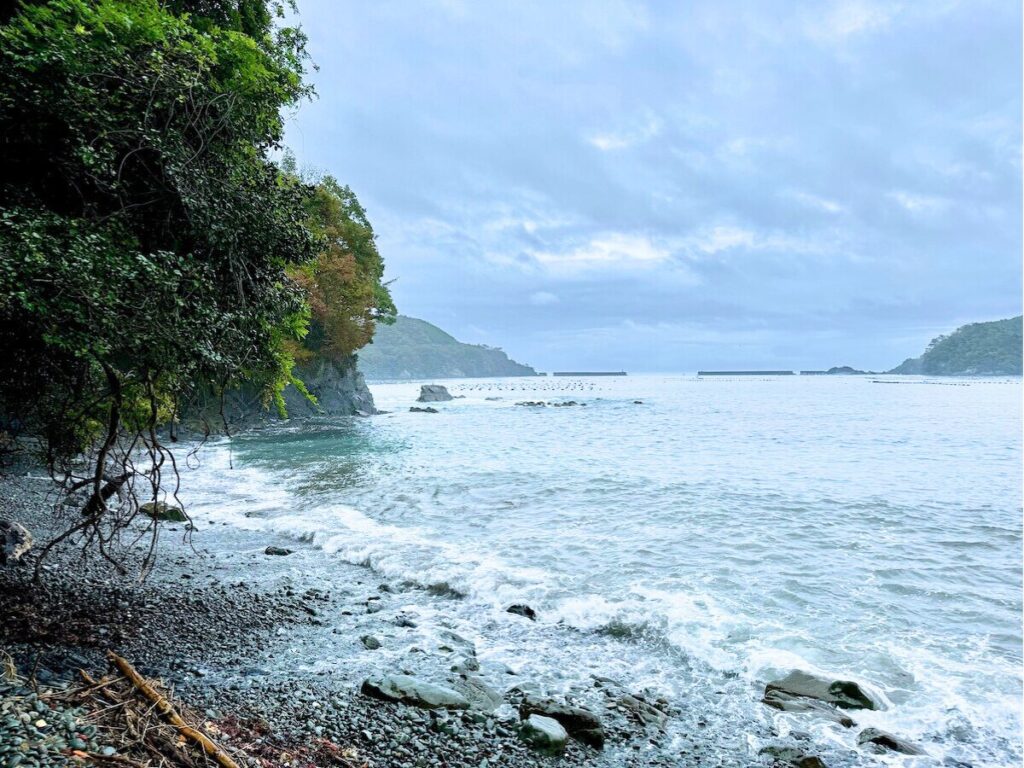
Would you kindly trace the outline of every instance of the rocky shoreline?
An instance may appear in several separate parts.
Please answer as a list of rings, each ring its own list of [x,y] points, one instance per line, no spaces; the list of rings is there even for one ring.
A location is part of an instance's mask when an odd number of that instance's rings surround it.
[[[660,698],[656,691],[636,690],[592,671],[586,682],[554,694],[533,680],[484,654],[455,622],[445,620],[462,596],[443,586],[387,582],[369,568],[337,562],[328,584],[303,558],[321,555],[290,540],[209,522],[163,524],[156,567],[144,582],[116,574],[109,564],[71,547],[53,552],[44,565],[42,584],[32,583],[32,552],[22,564],[0,567],[0,644],[18,669],[44,687],[70,682],[80,669],[101,673],[109,650],[128,658],[144,675],[164,681],[176,697],[221,732],[246,734],[247,747],[271,752],[327,744],[343,748],[373,768],[435,765],[472,768],[543,766],[627,766],[768,765],[803,768],[823,768],[825,764],[807,733],[777,732],[769,717],[743,726],[748,731],[723,750],[722,729],[706,728],[715,713]],[[854,682],[822,680],[796,672],[764,689],[763,708],[852,728],[851,709],[874,709],[876,702]],[[44,541],[52,521],[47,510],[49,481],[41,471],[21,467],[0,476],[0,519],[17,520]],[[829,755],[828,766],[862,765],[869,754],[923,754],[917,746],[869,727],[859,735],[860,750]],[[517,603],[506,608],[512,624],[501,632],[511,643],[528,642],[532,631],[543,631],[531,606]],[[721,679],[720,700],[744,694],[739,681]],[[417,626],[421,610],[433,617],[430,629]],[[610,631],[607,642],[629,642]],[[46,759],[30,759],[25,765],[47,765]]]
[[[80,670],[104,671],[108,649],[128,658],[145,675],[163,680],[179,699],[214,723],[240,723],[251,733],[264,730],[283,745],[326,740],[349,748],[372,767],[439,766],[548,766],[557,754],[558,765],[690,765],[649,754],[662,735],[666,703],[644,701],[642,693],[620,690],[612,680],[594,680],[594,700],[607,702],[600,713],[546,698],[526,680],[477,660],[474,643],[451,631],[437,648],[409,647],[405,663],[355,687],[329,669],[317,669],[303,649],[340,637],[354,658],[375,652],[383,644],[395,644],[416,626],[400,612],[410,585],[379,583],[368,569],[347,565],[348,582],[329,590],[302,577],[283,545],[241,530],[218,534],[215,553],[203,548],[210,537],[202,530],[189,537],[186,525],[166,524],[156,566],[145,582],[119,575],[97,558],[84,559],[75,547],[55,550],[45,561],[41,584],[32,583],[32,554],[21,564],[0,568],[0,644],[18,669],[44,687],[70,683]],[[37,541],[46,539],[48,481],[41,472],[21,470],[0,476],[0,517],[17,520],[35,533]],[[453,597],[439,593],[425,596],[441,604]],[[50,764],[32,754],[22,765]],[[243,578],[259,569],[258,584]],[[517,620],[530,622],[520,605]]]

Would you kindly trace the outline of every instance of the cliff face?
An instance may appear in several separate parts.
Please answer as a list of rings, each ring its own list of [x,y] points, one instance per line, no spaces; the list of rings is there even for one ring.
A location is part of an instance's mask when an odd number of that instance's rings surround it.
[[[425,321],[400,315],[392,326],[378,324],[373,342],[359,351],[359,367],[370,380],[516,376],[530,376],[537,375],[533,368],[513,361],[500,349],[485,346],[462,343],[441,329]]]
[[[1022,315],[1010,319],[964,325],[950,335],[936,337],[920,357],[908,359],[889,373],[944,376],[1022,375]]]
[[[353,356],[340,364],[322,357],[296,367],[295,372],[317,399],[317,405],[313,404],[292,386],[283,392],[289,419],[322,416],[372,415],[377,412],[370,392]],[[186,434],[224,434],[224,420],[232,433],[279,421],[280,417],[274,407],[266,408],[261,401],[260,394],[249,386],[227,391],[223,399],[223,415],[221,400],[211,392],[201,393],[194,402],[185,406],[180,420],[181,431]]]

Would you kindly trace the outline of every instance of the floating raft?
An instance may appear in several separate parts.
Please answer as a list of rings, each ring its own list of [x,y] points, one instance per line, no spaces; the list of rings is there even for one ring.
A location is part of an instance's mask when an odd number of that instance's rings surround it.
[[[788,370],[740,370],[738,371],[698,371],[698,376],[785,376],[794,375],[794,371]]]

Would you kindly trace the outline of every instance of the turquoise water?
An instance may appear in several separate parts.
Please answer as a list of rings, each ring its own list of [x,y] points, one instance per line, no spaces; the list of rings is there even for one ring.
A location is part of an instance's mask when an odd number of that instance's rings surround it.
[[[728,749],[753,750],[762,733],[800,728],[835,752],[829,764],[877,764],[878,758],[855,751],[856,732],[769,711],[756,701],[765,681],[796,668],[857,680],[885,702],[885,710],[860,715],[859,725],[881,727],[921,743],[929,758],[890,758],[910,764],[1020,765],[1021,759],[1021,380],[875,382],[865,377],[698,378],[691,376],[632,376],[614,379],[518,379],[445,382],[460,399],[436,405],[441,414],[409,414],[419,383],[371,385],[383,416],[279,428],[233,440],[231,446],[214,446],[189,483],[193,513],[300,537],[319,550],[315,566],[328,572],[339,561],[369,565],[385,577],[450,588],[461,595],[448,619],[476,637],[483,657],[522,669],[551,688],[571,688],[589,675],[611,672],[685,703],[702,696],[711,712],[708,736]],[[536,628],[509,624],[503,607],[525,601],[540,613]],[[516,401],[585,401],[586,407],[527,408]]]

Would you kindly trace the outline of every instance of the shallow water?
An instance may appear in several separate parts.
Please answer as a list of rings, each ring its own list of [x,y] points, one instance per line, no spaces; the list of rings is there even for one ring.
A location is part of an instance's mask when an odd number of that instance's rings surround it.
[[[274,428],[210,448],[186,484],[193,513],[308,539],[321,551],[312,565],[328,574],[338,560],[369,565],[384,577],[445,586],[465,597],[453,603],[454,621],[476,634],[483,657],[510,664],[553,688],[574,686],[591,674],[616,675],[692,706],[696,696],[708,705],[708,739],[736,751],[755,750],[767,728],[810,730],[838,764],[874,764],[879,759],[855,750],[856,732],[778,715],[757,703],[765,681],[796,668],[859,681],[886,703],[883,711],[859,714],[857,724],[887,729],[924,745],[930,758],[891,758],[915,765],[940,764],[945,757],[976,765],[1019,765],[1021,761],[1021,380],[934,381],[910,378],[889,386],[864,377],[702,378],[687,376],[632,376],[612,379],[518,379],[445,382],[460,399],[436,405],[440,414],[409,413],[419,384],[381,384],[370,387],[385,416]],[[536,627],[510,620],[503,608],[513,602],[529,602],[541,617]],[[528,408],[516,401],[584,401],[586,407]]]

